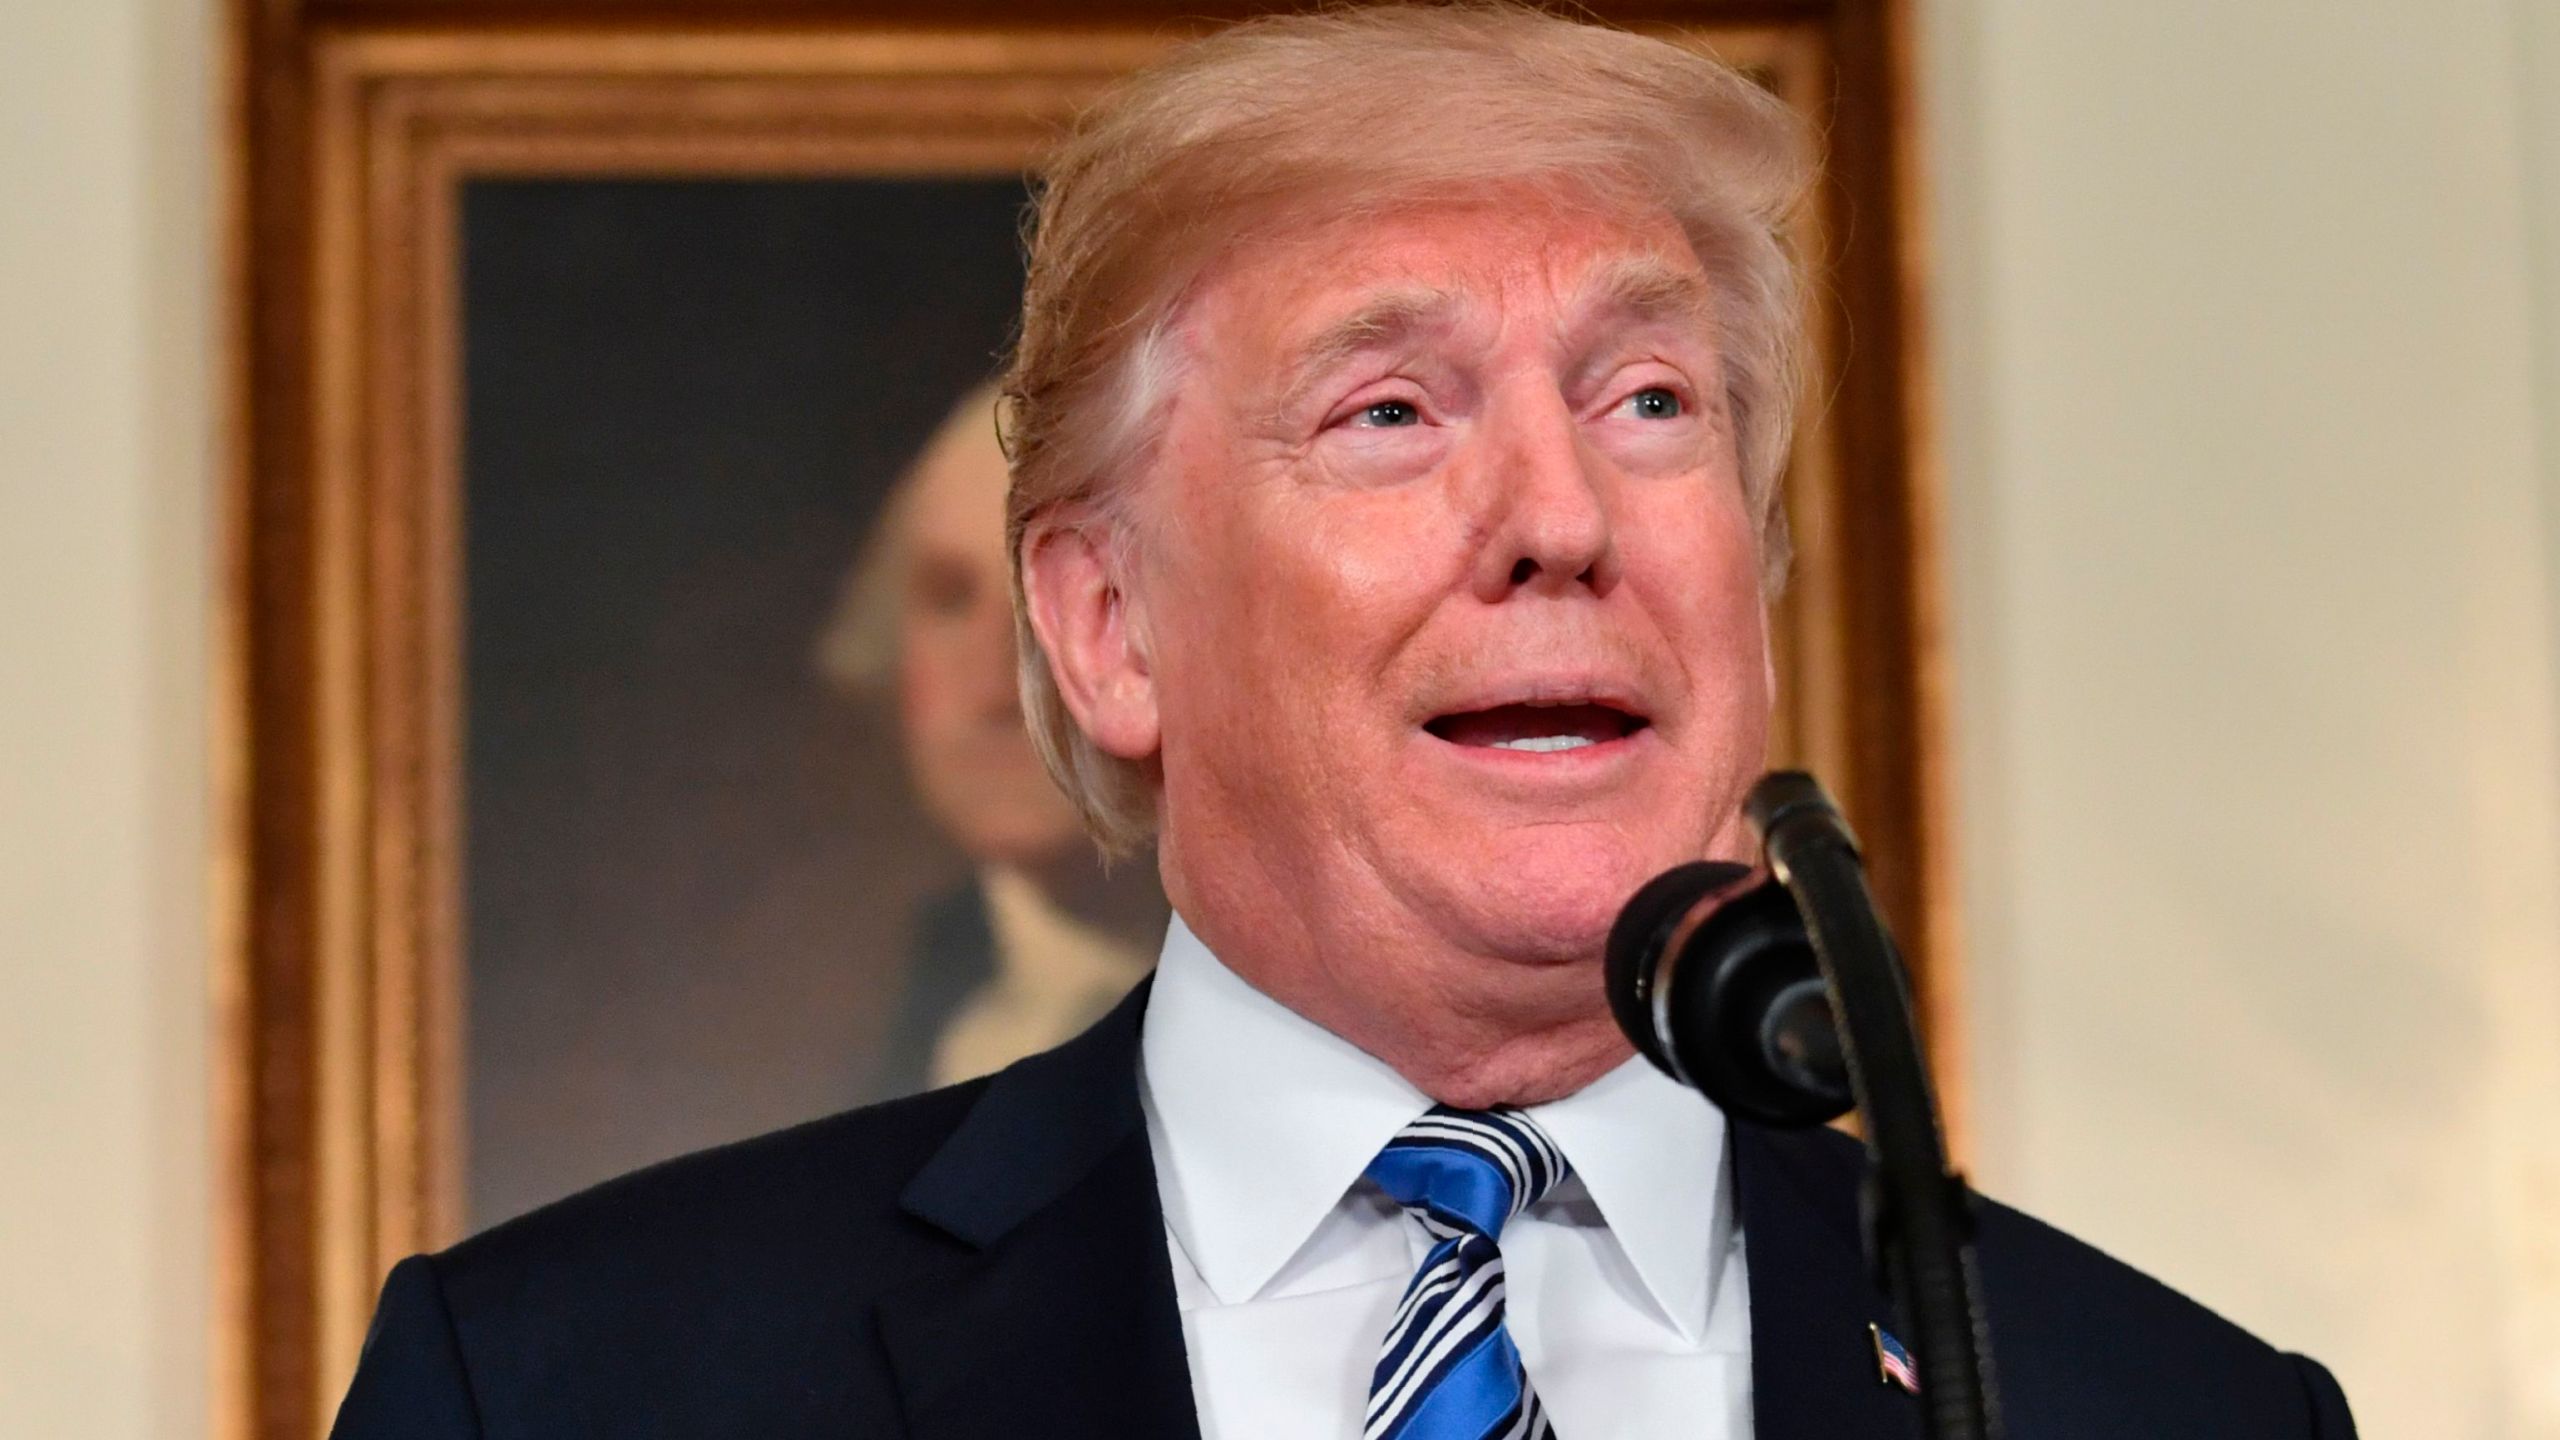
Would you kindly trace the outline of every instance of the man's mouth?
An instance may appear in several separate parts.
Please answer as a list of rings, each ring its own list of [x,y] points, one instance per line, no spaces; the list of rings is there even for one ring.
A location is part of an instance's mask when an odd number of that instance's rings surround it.
[[[1649,721],[1641,715],[1603,702],[1569,702],[1565,703],[1517,703],[1443,715],[1426,722],[1425,729],[1439,739],[1458,746],[1538,753],[1553,753],[1576,750],[1624,739],[1647,727]]]

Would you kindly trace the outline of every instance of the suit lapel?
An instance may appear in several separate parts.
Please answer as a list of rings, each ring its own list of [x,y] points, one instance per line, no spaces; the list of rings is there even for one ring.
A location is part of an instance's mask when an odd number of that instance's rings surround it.
[[[983,1440],[1027,1434],[1196,1440],[1197,1429],[1160,1201],[1137,1089],[1138,1033],[1148,987],[1143,985],[1084,1037],[1002,1072],[901,1198],[906,1210],[974,1251],[960,1273],[884,1300],[880,1324],[912,1431],[919,1440]]]
[[[1881,1380],[1868,1324],[1892,1327],[1889,1307],[1867,1278],[1856,1208],[1861,1173],[1834,1136],[1770,1130],[1736,1122],[1732,1142],[1737,1202],[1744,1230],[1750,1303],[1756,1440],[1917,1440],[1922,1433],[1921,1405],[1915,1397]]]
[[[916,1440],[990,1440],[1027,1434],[1143,1440],[1197,1440],[1198,1430],[1153,1163],[1137,1093],[1138,1033],[1148,989],[1144,984],[1084,1037],[1002,1072],[903,1195],[906,1210],[972,1251],[961,1271],[883,1301],[880,1326]],[[1858,1234],[1856,1153],[1825,1134],[1774,1131],[1736,1122],[1731,1128],[1736,1197],[1745,1237],[1750,1297],[1755,1440],[1920,1440],[1919,1401],[1879,1378],[1868,1323],[1891,1326],[1888,1308],[1868,1280]]]

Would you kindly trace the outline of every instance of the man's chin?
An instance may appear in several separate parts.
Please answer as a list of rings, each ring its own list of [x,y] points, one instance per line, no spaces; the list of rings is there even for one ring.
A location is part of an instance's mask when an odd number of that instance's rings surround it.
[[[1625,845],[1623,832],[1579,833],[1579,827],[1543,827],[1485,848],[1464,871],[1442,877],[1457,938],[1470,951],[1520,963],[1561,964],[1597,960],[1623,903],[1658,869]]]
[[[1007,808],[984,806],[962,817],[944,816],[944,829],[973,861],[1047,875],[1079,868],[1078,862],[1091,862],[1094,853],[1092,844],[1072,812],[1052,813],[1037,806],[1019,805]]]

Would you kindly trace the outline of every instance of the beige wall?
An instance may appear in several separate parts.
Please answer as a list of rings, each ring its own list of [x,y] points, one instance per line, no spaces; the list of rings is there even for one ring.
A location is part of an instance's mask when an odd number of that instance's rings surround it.
[[[206,0],[0,3],[0,1432],[33,1440],[157,1440],[203,1430],[208,1199],[204,835],[210,231]]]
[[[2555,28],[2544,0],[2328,0],[2320,5],[2192,0],[1938,0],[1925,26],[1948,471],[1981,1174],[1988,1185],[2338,1369],[2376,1436],[2560,1436],[2560,1377],[2551,1348],[2560,1193],[2551,1116],[2560,1112],[2560,837],[2550,514],[2560,390],[2529,362],[2554,325],[2550,83],[2530,87],[2515,44],[2531,27],[2550,77]]]
[[[2554,593],[2560,574],[2560,8],[2541,1],[1938,0],[1925,5],[1963,771],[1984,1179],[2274,1336],[2335,1361],[2379,1437],[2560,1436],[2560,1135],[2560,757]],[[0,5],[0,847],[0,1413],[11,1436],[185,1436],[203,1414],[207,1291],[204,891],[210,345],[208,0]]]

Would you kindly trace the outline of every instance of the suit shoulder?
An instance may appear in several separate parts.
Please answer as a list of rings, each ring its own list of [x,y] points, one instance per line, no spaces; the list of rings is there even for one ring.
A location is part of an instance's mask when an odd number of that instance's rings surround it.
[[[2005,1308],[2018,1302],[2013,1290],[2032,1295],[2068,1295],[2067,1303],[2083,1312],[2094,1302],[2140,1310],[2161,1321],[2196,1327],[2223,1342],[2268,1349],[2244,1330],[2162,1282],[2086,1242],[2017,1209],[1977,1194],[1975,1201],[1977,1249],[1986,1285],[2000,1291]],[[1855,1227],[1854,1197],[1865,1170],[1865,1149],[1856,1139],[1827,1128],[1796,1133],[1768,1132],[1772,1144],[1807,1188],[1840,1198],[1833,1208],[1840,1222]]]
[[[2068,1316],[2095,1311],[2115,1317],[2116,1324],[2156,1336],[2181,1337],[2182,1349],[2226,1351],[2241,1360],[2272,1362],[2278,1353],[2273,1346],[2165,1282],[2048,1223],[1997,1201],[1977,1199],[1977,1236],[1986,1285],[1997,1289],[2011,1326],[2068,1324]]]
[[[905,1287],[941,1284],[968,1256],[964,1244],[902,1211],[899,1195],[975,1105],[981,1082],[850,1112],[659,1164],[551,1204],[395,1271],[360,1373],[385,1377],[371,1388],[405,1408],[421,1374],[468,1395],[487,1435],[727,1433],[784,1436],[893,1430],[896,1403],[873,1327],[876,1300]]]
[[[2095,1440],[2174,1434],[2197,1436],[2352,1435],[2335,1383],[2314,1363],[2285,1353],[2160,1280],[2012,1207],[1976,1197],[1976,1253],[2005,1403],[2016,1433],[2067,1433]],[[1857,1197],[1865,1162],[1862,1144],[1836,1132],[1758,1132],[1797,1191],[1857,1244]]]
[[[434,1263],[459,1314],[494,1296],[516,1301],[553,1290],[593,1295],[653,1291],[854,1259],[857,1251],[877,1255],[908,1232],[921,1244],[928,1236],[898,1211],[899,1193],[966,1115],[985,1082],[976,1081],[838,1114],[652,1165],[507,1220],[440,1253]]]
[[[2161,1434],[2350,1437],[2354,1426],[2334,1379],[2315,1362],[2280,1349],[2162,1281],[2044,1222],[1986,1200],[1978,1206],[1978,1253],[2009,1412],[2022,1422],[2068,1417],[2078,1434],[2113,1437]]]

